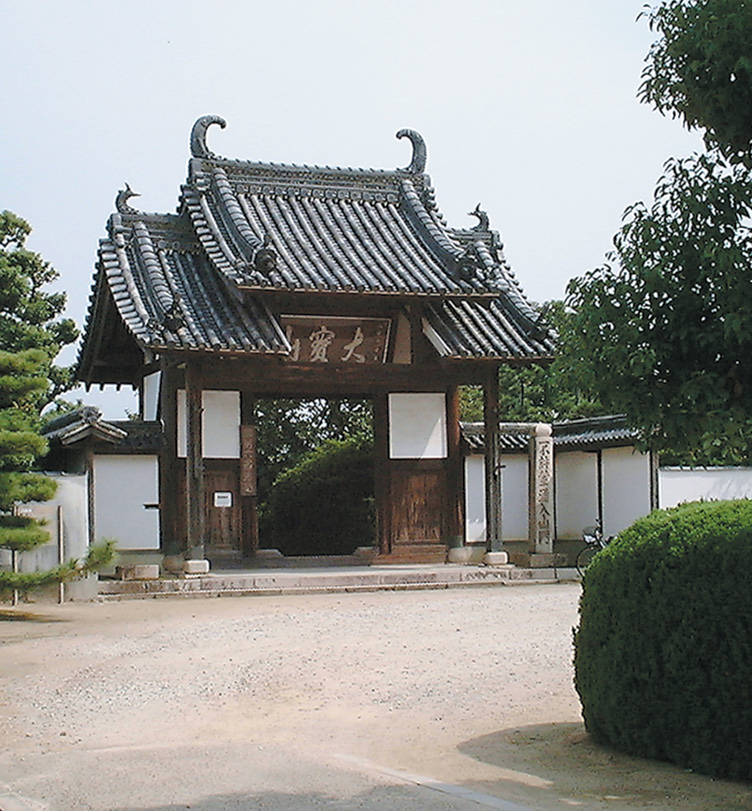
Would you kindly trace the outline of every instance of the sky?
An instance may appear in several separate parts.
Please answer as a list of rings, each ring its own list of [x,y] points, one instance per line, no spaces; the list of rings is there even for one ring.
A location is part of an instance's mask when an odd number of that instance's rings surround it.
[[[654,35],[639,15],[645,0],[307,0],[23,0],[0,0],[0,148],[0,206],[24,217],[34,228],[28,247],[41,253],[61,274],[54,288],[68,292],[68,315],[84,326],[98,247],[117,192],[126,182],[141,195],[130,203],[144,211],[173,212],[188,169],[190,129],[197,118],[208,113],[224,117],[227,129],[210,128],[208,148],[222,156],[256,161],[392,169],[409,164],[412,146],[394,135],[403,127],[419,130],[428,145],[428,165],[439,206],[452,228],[477,224],[468,214],[479,202],[504,242],[506,256],[531,301],[563,298],[569,280],[603,264],[626,207],[639,200],[649,201],[665,160],[701,149],[701,138],[637,101],[640,73]],[[101,407],[107,417],[118,418],[135,407],[133,396],[95,390],[68,395]],[[69,348],[61,360],[72,363],[77,352]]]

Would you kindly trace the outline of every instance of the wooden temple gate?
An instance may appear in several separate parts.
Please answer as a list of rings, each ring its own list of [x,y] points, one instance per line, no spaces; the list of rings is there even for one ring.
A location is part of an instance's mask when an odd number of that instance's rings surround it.
[[[165,554],[202,558],[207,551],[253,554],[258,547],[253,404],[258,397],[359,397],[373,402],[378,549],[383,559],[445,559],[447,547],[463,543],[463,468],[461,459],[458,386],[482,385],[485,392],[489,551],[500,550],[500,469],[498,447],[498,367],[503,363],[547,362],[552,356],[553,342],[522,293],[503,256],[500,239],[478,206],[472,215],[479,220],[473,228],[452,229],[442,220],[425,167],[426,151],[422,137],[410,129],[397,134],[412,141],[413,155],[408,168],[387,171],[257,163],[220,158],[206,148],[207,128],[225,121],[206,115],[193,126],[188,180],[182,188],[177,215],[147,214],[130,207],[131,189],[120,192],[100,250],[96,281],[76,374],[85,384],[130,384],[140,388],[143,420],[161,420],[164,436],[159,468],[161,548]]]

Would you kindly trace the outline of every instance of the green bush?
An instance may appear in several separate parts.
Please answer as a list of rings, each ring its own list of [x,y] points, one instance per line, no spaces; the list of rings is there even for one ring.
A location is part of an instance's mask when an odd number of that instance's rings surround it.
[[[690,503],[670,510],[656,511],[636,522],[594,559],[583,580],[579,626],[575,631],[575,685],[581,701],[586,728],[594,739],[631,754],[669,761],[689,769],[720,777],[752,780],[752,501]]]
[[[279,548],[284,555],[320,555],[351,554],[357,547],[371,545],[374,541],[373,501],[374,493],[373,454],[371,442],[365,440],[329,440],[307,456],[303,461],[283,473],[276,479],[269,498],[262,511],[260,527],[262,546]]]

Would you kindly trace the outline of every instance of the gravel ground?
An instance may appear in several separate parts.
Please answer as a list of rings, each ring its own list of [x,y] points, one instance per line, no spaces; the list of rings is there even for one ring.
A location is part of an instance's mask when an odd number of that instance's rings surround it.
[[[577,620],[578,584],[359,594],[145,601],[110,604],[27,606],[5,612],[0,628],[0,809],[200,809],[387,808],[616,809],[752,809],[752,792],[747,786],[704,778],[668,766],[628,758],[596,747],[585,736],[571,679],[572,629]]]

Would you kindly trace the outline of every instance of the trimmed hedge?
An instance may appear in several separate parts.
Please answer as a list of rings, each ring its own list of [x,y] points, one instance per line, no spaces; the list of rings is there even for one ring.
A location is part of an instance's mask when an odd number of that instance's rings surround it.
[[[328,440],[297,465],[281,474],[276,480],[262,514],[260,527],[262,546],[279,548],[284,555],[324,555],[351,554],[357,547],[372,545],[375,539],[373,512],[374,484],[372,443],[367,440],[354,439],[345,441]]]
[[[663,760],[714,776],[751,780],[752,776],[752,501],[693,503],[653,513],[637,521],[593,560],[583,579],[579,626],[575,631],[575,685],[581,701],[586,728],[594,739],[630,754]]]

